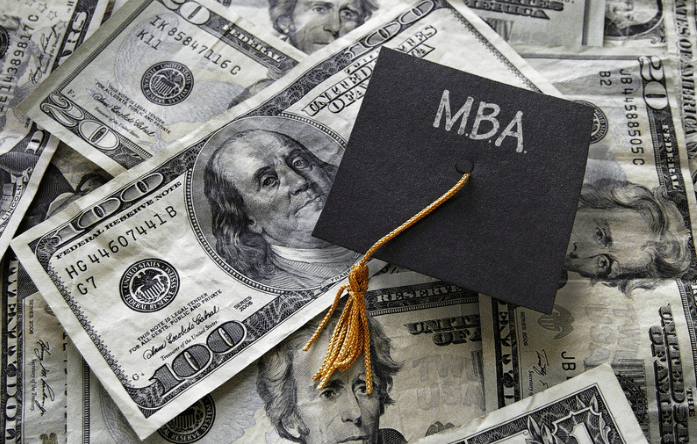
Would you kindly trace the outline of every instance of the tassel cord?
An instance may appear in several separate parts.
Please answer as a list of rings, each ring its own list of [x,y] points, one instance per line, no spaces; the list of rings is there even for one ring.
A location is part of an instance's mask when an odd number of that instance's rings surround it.
[[[315,381],[319,380],[318,389],[322,389],[337,370],[342,372],[350,369],[363,351],[367,392],[372,394],[372,368],[370,358],[370,335],[365,304],[365,294],[368,288],[369,280],[367,262],[374,252],[383,245],[430,213],[460,190],[468,180],[471,173],[465,173],[459,181],[443,195],[395,229],[376,242],[366,253],[360,261],[352,266],[348,277],[349,283],[343,285],[339,288],[332,305],[303,350],[307,351],[311,345],[318,337],[329,321],[338,305],[343,292],[347,290],[348,296],[344,309],[333,331],[328,345],[323,364],[318,372],[311,378]]]

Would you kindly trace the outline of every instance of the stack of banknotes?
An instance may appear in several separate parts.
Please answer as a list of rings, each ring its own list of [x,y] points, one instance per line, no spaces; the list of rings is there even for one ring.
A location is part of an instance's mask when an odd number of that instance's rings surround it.
[[[683,0],[230,0],[4,0],[0,5],[0,282],[2,295],[1,412],[2,443],[418,443],[697,443],[697,246],[697,204],[693,180],[697,178],[696,3]],[[340,162],[380,50],[382,46],[515,86],[584,103],[595,110],[585,178],[552,314],[546,314],[511,305],[448,283],[377,261],[370,262],[371,279],[366,304],[371,334],[373,392],[369,394],[364,362],[334,375],[320,391],[311,377],[321,365],[335,315],[326,332],[308,352],[302,351],[359,255],[310,236]]]

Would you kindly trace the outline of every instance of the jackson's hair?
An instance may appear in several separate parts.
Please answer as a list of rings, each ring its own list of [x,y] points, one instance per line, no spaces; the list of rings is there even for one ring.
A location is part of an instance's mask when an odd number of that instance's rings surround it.
[[[616,286],[628,295],[634,288],[654,288],[662,279],[682,277],[689,269],[692,261],[690,242],[691,238],[689,230],[685,227],[683,217],[675,203],[668,199],[664,188],[658,187],[652,191],[641,185],[609,179],[603,179],[595,183],[584,185],[579,203],[579,208],[588,208],[612,211],[618,209],[628,209],[637,212],[648,222],[653,232],[661,237],[658,242],[650,241],[643,246],[653,259],[644,270],[638,271],[621,270],[621,265],[619,272],[615,277],[594,279],[594,281],[603,281],[606,285]]]

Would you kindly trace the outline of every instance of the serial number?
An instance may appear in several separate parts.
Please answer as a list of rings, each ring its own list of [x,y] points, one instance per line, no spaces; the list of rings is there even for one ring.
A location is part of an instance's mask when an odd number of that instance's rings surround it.
[[[235,65],[230,59],[224,59],[221,54],[216,52],[208,46],[201,44],[191,36],[176,27],[170,27],[170,24],[158,16],[154,16],[156,17],[148,23],[159,30],[165,31],[169,27],[170,28],[165,33],[176,41],[196,52],[209,62],[225,70],[229,69],[230,75],[237,75],[241,69],[240,65]],[[154,49],[157,49],[162,42],[156,35],[144,30],[140,30],[136,37]]]
[[[645,154],[645,149],[641,138],[641,134],[638,109],[636,104],[632,104],[634,98],[630,96],[635,93],[634,81],[629,71],[623,68],[619,70],[619,84],[624,85],[622,93],[625,97],[624,113],[626,120],[627,135],[629,136],[630,151],[634,154],[642,155]],[[600,83],[601,86],[609,86],[613,84],[612,71],[599,71]],[[640,157],[636,157],[631,160],[634,165],[645,165],[645,160]]]
[[[155,212],[144,223],[126,231],[124,235],[120,235],[112,239],[107,242],[106,248],[98,248],[92,252],[87,254],[88,262],[82,259],[80,259],[65,267],[65,271],[71,280],[87,274],[90,268],[89,263],[98,264],[102,261],[120,254],[127,248],[138,242],[138,240],[146,236],[151,232],[177,216],[177,212],[171,205],[165,208],[166,214],[162,214]],[[97,284],[94,276],[90,275],[76,284],[79,293],[86,296],[91,290],[97,290]]]

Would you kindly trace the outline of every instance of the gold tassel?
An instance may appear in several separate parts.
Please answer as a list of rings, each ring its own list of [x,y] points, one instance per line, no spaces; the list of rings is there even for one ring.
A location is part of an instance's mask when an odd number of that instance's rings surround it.
[[[368,328],[365,301],[365,294],[368,289],[369,276],[366,264],[368,260],[377,249],[428,214],[459,191],[469,179],[471,173],[466,173],[453,187],[435,201],[378,241],[372,246],[360,261],[352,266],[348,277],[349,283],[341,286],[330,309],[304,348],[306,352],[326,325],[337,307],[343,292],[347,288],[348,299],[331,337],[322,367],[311,379],[319,381],[318,389],[323,389],[327,382],[336,371],[347,371],[355,362],[363,351],[367,389],[367,393],[372,393],[372,370],[370,358],[370,333]]]

